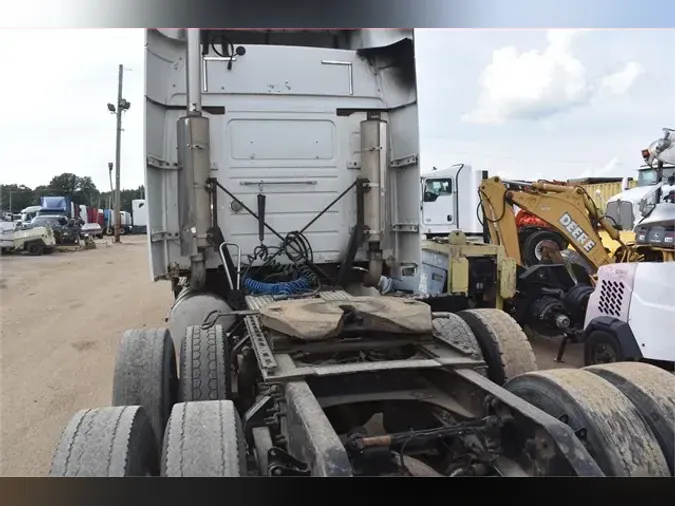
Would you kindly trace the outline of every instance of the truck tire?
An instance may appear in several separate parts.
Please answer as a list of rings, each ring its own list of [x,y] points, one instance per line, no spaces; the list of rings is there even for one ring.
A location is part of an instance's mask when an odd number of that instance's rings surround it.
[[[58,443],[53,458],[49,476],[113,477],[136,476],[155,476],[159,474],[159,460],[155,437],[150,422],[141,406],[120,406],[91,409],[78,412],[70,421],[64,430]]]
[[[181,346],[180,355],[179,402],[223,400],[227,398],[227,386],[229,379],[229,368],[226,362],[226,343],[223,329],[219,324],[205,330],[198,326],[189,326],[186,330]]]
[[[129,330],[123,333],[119,347],[114,371],[112,401],[114,406],[138,405],[143,406],[157,439],[157,450],[161,447],[162,438],[173,404],[177,401],[178,381],[176,363],[176,356],[172,339],[167,329],[159,328],[155,329]]]
[[[25,244],[25,248],[27,252],[31,255],[36,256],[40,256],[44,253],[45,249],[45,244],[41,241],[33,241]]]
[[[553,241],[558,245],[561,251],[569,247],[569,245],[565,239],[557,232],[549,230],[536,230],[527,235],[522,244],[522,251],[521,255],[524,262],[529,266],[539,264],[541,261],[541,245],[543,241]]]
[[[635,406],[642,415],[654,433],[667,460],[671,476],[675,476],[675,375],[657,367],[649,364],[634,362],[618,363],[592,366],[584,369],[601,377],[612,384],[626,396]]]
[[[600,330],[592,330],[584,341],[584,365],[588,366],[618,362],[623,362],[625,359],[624,352],[620,342],[615,336],[607,332]]]
[[[463,310],[457,313],[469,326],[477,341],[488,368],[488,378],[499,385],[503,385],[506,381],[519,375],[539,369],[529,340],[521,328],[512,317],[502,310],[491,308]]]
[[[227,400],[180,403],[174,406],[169,420],[162,450],[161,475],[169,477],[238,477],[247,475],[246,456],[246,445],[239,416],[233,403]]]
[[[585,370],[573,369],[558,369],[524,374],[509,381],[505,386],[507,390],[552,416],[561,420],[574,430],[598,465],[607,476],[633,477],[644,476],[670,476],[667,462],[654,434],[638,410],[629,399],[610,383],[599,376]]]
[[[484,361],[484,357],[480,347],[476,338],[468,324],[459,316],[455,314],[450,314],[446,317],[436,318],[432,321],[433,329],[440,335],[443,340],[456,346],[468,354],[472,359],[477,360]],[[488,376],[487,368],[483,367],[476,371],[485,376]]]

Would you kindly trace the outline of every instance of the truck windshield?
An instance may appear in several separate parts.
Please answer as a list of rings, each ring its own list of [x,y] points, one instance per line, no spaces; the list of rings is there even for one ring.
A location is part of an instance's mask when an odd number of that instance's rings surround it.
[[[638,186],[647,186],[656,185],[658,182],[658,173],[656,169],[641,169],[638,174]],[[669,178],[675,176],[675,167],[663,167],[663,178],[664,182],[667,182]]]
[[[30,222],[33,224],[47,224],[53,226],[63,225],[67,224],[67,220],[61,217],[43,216],[37,216]]]

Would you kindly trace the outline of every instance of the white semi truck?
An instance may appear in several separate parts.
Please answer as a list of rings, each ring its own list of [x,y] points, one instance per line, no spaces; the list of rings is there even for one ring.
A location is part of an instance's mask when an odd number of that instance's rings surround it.
[[[641,152],[646,164],[638,170],[637,186],[622,192],[608,199],[606,214],[612,218],[622,230],[634,230],[649,213],[659,215],[664,212],[670,213],[671,218],[675,219],[674,207],[660,205],[663,204],[675,204],[673,193],[675,189],[675,144],[673,144],[673,136],[674,130],[665,128],[663,137],[651,143],[649,147]]]
[[[479,195],[479,188],[482,181],[488,178],[489,174],[487,170],[478,170],[466,163],[460,163],[444,169],[434,169],[422,175],[421,231],[427,239],[442,238],[460,230],[470,242],[486,242],[488,233]],[[519,210],[517,222],[519,243],[523,262],[527,265],[533,265],[542,261],[542,246],[547,241],[554,241],[563,251],[570,245],[562,234],[541,219]],[[422,255],[423,263],[428,263],[430,257],[437,254],[423,247]]]
[[[482,180],[488,177],[488,172],[474,169],[470,164],[460,163],[444,169],[435,169],[422,175],[422,233],[429,237],[449,235],[453,231],[461,230],[468,236],[482,236],[484,232],[482,214],[478,189]]]
[[[538,371],[532,348],[520,328],[506,313],[494,308],[467,309],[456,314],[432,311],[431,303],[416,296],[421,271],[419,126],[414,45],[412,30],[148,30],[146,45],[146,183],[152,279],[171,280],[176,298],[167,329],[131,329],[122,336],[113,379],[113,406],[81,411],[69,422],[56,448],[51,469],[52,476],[262,476],[671,475],[673,463],[654,428],[671,414],[663,409],[642,417],[644,397],[657,405],[675,389],[669,375],[661,390],[629,389],[664,371],[642,364],[618,373],[624,384],[588,371]],[[380,413],[381,431],[366,430],[368,420]],[[395,295],[377,295],[386,283]]]

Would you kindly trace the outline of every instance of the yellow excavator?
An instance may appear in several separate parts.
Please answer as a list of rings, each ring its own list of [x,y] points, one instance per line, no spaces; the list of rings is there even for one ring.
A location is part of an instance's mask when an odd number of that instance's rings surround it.
[[[482,182],[479,189],[480,198],[490,237],[492,243],[502,245],[507,255],[522,266],[522,261],[514,205],[543,220],[565,237],[574,250],[582,257],[593,274],[603,265],[620,262],[661,261],[675,261],[675,249],[664,245],[646,244],[624,242],[614,224],[595,204],[584,188],[579,186],[564,186],[540,181],[533,182],[509,181],[494,177]],[[621,245],[612,254],[604,247],[600,234],[601,229],[612,239]]]
[[[482,181],[479,188],[479,194],[490,242],[502,246],[507,257],[515,260],[517,267],[516,294],[506,305],[505,309],[524,327],[528,327],[541,336],[564,336],[557,359],[561,361],[567,342],[583,339],[589,300],[595,289],[595,275],[601,267],[611,264],[633,262],[669,262],[675,260],[675,249],[663,242],[659,244],[624,242],[613,222],[598,209],[584,187],[568,186],[541,181],[535,182],[513,181],[493,177]],[[521,255],[516,214],[514,206],[544,221],[567,240],[574,250],[555,251],[555,243],[544,247],[554,250],[545,252],[543,264],[527,265]],[[600,234],[601,229],[620,246],[612,253],[603,245]]]

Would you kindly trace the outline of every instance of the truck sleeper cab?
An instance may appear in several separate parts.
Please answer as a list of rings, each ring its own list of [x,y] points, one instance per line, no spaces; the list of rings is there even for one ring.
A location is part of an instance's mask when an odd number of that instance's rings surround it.
[[[200,199],[214,207],[213,219],[201,226],[191,219],[195,204],[182,189],[193,184],[186,180],[189,171],[179,169],[182,153],[175,148],[182,130],[175,125],[186,112],[185,44],[180,33],[160,30],[148,32],[146,126],[148,227],[151,243],[151,260],[153,279],[177,279],[191,272],[192,227],[212,228],[216,221],[223,238],[204,250],[207,285],[223,287],[216,293],[225,299],[230,289],[221,268],[220,242],[231,244],[224,253],[241,256],[244,268],[265,263],[265,252],[278,247],[291,232],[301,231],[311,248],[311,263],[330,277],[336,278],[355,227],[364,228],[367,237],[353,255],[353,262],[368,265],[370,244],[377,243],[374,255],[386,261],[382,273],[397,278],[414,277],[419,258],[419,192],[410,189],[419,188],[418,127],[414,60],[409,32],[393,30],[358,31],[268,32],[249,31],[201,32],[206,43],[200,67],[203,114],[210,124],[210,177],[222,185],[212,202],[209,193],[200,193]],[[370,182],[360,215],[354,186],[358,178],[368,176]],[[222,58],[213,50],[226,40],[242,50],[231,58]],[[284,253],[274,258],[275,269],[294,264]],[[263,217],[268,226],[259,227],[259,220],[246,208]],[[327,209],[330,203],[346,191],[345,195]],[[349,278],[360,272],[349,268]],[[252,280],[264,283],[264,275]]]

